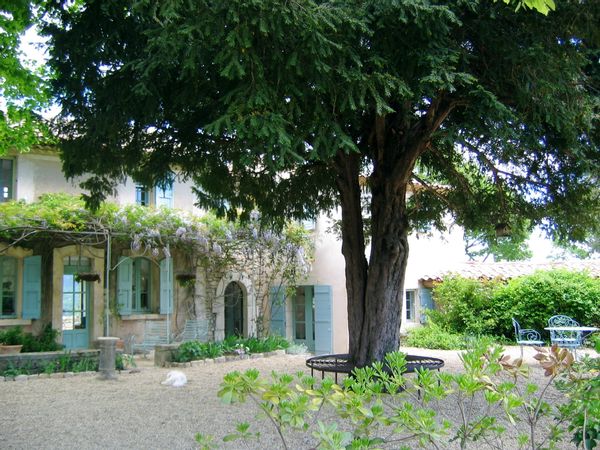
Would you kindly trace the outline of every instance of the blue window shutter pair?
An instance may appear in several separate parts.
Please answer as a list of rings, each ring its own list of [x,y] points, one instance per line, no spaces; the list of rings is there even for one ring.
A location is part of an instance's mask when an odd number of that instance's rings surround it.
[[[41,256],[39,255],[24,257],[23,276],[23,297],[22,319],[41,319]]]
[[[118,272],[118,277],[117,296],[118,308],[121,315],[131,315],[132,311],[132,299],[133,269],[133,260],[128,257],[122,257],[119,259]],[[160,263],[160,314],[167,314],[172,312],[173,296],[173,266],[171,258],[165,258]]]
[[[332,310],[332,290],[331,286],[325,285],[314,285],[314,303],[315,351],[316,354],[323,354],[332,353],[333,349]],[[286,337],[285,292],[284,288],[271,288],[270,298],[271,304],[271,315],[270,328],[272,333]]]
[[[166,258],[160,261],[160,314],[168,314],[172,313],[173,303],[173,262],[171,258]]]

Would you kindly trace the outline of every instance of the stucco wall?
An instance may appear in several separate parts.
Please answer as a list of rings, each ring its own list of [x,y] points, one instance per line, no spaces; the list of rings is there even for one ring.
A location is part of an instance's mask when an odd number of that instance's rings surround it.
[[[15,167],[16,172],[15,183],[15,198],[19,200],[25,200],[29,202],[36,201],[42,193],[60,193],[79,194],[81,191],[79,184],[83,178],[76,178],[72,181],[67,181],[62,174],[61,163],[58,156],[52,155],[22,154],[17,157]]]

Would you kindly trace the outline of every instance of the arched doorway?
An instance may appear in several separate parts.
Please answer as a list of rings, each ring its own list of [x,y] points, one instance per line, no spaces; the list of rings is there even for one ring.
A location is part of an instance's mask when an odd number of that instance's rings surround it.
[[[224,294],[224,305],[225,337],[232,336],[244,336],[244,291],[238,282],[232,281],[226,286]]]

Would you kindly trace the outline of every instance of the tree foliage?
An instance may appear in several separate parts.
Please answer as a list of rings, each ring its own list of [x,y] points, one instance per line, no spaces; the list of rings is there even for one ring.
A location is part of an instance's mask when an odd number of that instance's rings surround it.
[[[0,5],[0,156],[10,150],[26,151],[33,144],[51,141],[48,127],[40,115],[40,111],[47,105],[49,100],[47,78],[43,67],[36,69],[25,58],[20,49],[21,36],[40,18],[36,15],[42,0],[7,0]]]
[[[599,3],[591,0],[564,0],[549,14],[518,12],[499,2],[472,0],[430,2],[418,0],[311,1],[233,0],[227,2],[130,0],[116,3],[91,0],[76,8],[65,8],[60,1],[52,2],[46,33],[52,37],[51,64],[56,73],[54,91],[63,108],[63,167],[68,177],[90,172],[96,174],[82,185],[90,191],[89,201],[94,207],[126,172],[147,186],[162,182],[174,164],[197,184],[199,205],[245,219],[258,206],[265,218],[280,223],[287,217],[306,218],[340,204],[348,299],[350,351],[362,364],[398,347],[400,312],[397,299],[402,291],[410,228],[423,223],[441,223],[445,213],[467,229],[489,230],[516,217],[566,240],[582,240],[597,223],[599,199],[591,187],[598,183],[598,36]],[[367,261],[359,192],[365,184],[370,189],[370,255]],[[552,4],[548,1],[524,0],[524,5]]]

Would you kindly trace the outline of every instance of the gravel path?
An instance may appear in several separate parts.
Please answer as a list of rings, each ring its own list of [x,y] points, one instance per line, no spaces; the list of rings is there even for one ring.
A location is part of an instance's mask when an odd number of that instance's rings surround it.
[[[217,397],[220,382],[227,372],[255,367],[265,374],[275,371],[293,373],[300,371],[311,372],[304,365],[307,355],[280,355],[264,358],[202,365],[179,369],[186,373],[189,383],[183,388],[166,387],[160,384],[170,369],[152,367],[152,360],[138,359],[139,373],[120,374],[117,380],[103,381],[94,375],[88,376],[80,375],[67,378],[39,378],[20,382],[14,381],[0,382],[0,449],[184,449],[195,448],[194,435],[198,432],[216,435],[219,443],[223,434],[232,431],[236,423],[244,421],[260,424],[262,437],[260,443],[250,448],[271,449],[283,448],[273,429],[264,420],[256,421],[257,409],[251,404],[228,406],[222,405]],[[410,353],[425,354],[442,358],[446,363],[444,370],[455,371],[461,367],[456,351],[434,351],[418,349],[402,349]],[[308,435],[299,435],[292,448],[310,448]],[[246,448],[242,443],[236,442],[222,448]],[[541,371],[536,368],[533,376],[542,378]],[[508,348],[511,354],[518,355],[518,348]],[[533,349],[525,349],[530,359]],[[556,400],[560,394],[551,393]]]

